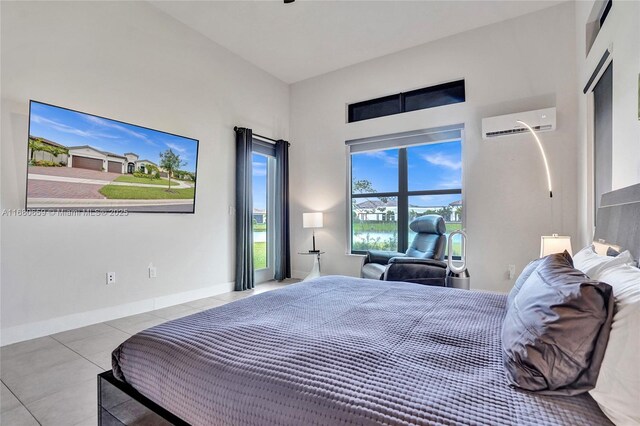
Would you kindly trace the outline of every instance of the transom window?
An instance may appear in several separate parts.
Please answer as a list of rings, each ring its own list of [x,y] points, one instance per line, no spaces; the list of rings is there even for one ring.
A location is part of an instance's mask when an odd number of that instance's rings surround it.
[[[351,196],[351,225],[350,240],[352,253],[363,253],[368,250],[389,250],[405,252],[415,235],[409,228],[410,221],[419,216],[430,214],[442,215],[447,225],[447,233],[463,228],[462,177],[462,133],[460,129],[433,134],[413,135],[389,139],[347,142],[350,146]],[[453,255],[460,256],[460,243],[454,241]],[[408,146],[401,145],[410,142]],[[372,147],[380,148],[367,150]]]

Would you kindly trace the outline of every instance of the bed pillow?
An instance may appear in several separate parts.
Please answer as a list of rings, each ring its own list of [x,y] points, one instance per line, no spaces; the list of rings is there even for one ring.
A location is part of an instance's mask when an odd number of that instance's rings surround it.
[[[595,388],[589,392],[602,410],[615,424],[622,425],[640,424],[640,371],[638,357],[640,353],[640,269],[627,265],[620,265],[603,271],[600,279],[612,286],[615,300],[615,308],[609,340]]]
[[[619,250],[615,249],[612,247],[608,247],[606,252],[606,256],[615,257],[620,255],[621,253]]]
[[[620,246],[597,241],[593,241],[591,244],[596,254],[603,255],[611,256],[615,256],[621,252],[622,251]],[[609,254],[610,250],[617,254]]]
[[[633,258],[628,250],[621,253],[615,257],[597,254],[591,245],[584,248],[574,255],[573,260],[575,268],[581,271],[585,274],[594,279],[599,279],[598,276],[604,269],[623,264],[633,264]]]
[[[507,312],[503,325],[502,334],[503,359],[507,377],[511,385],[527,390],[559,395],[574,395],[590,391],[595,385],[608,339],[614,304],[611,285],[591,280],[579,270],[573,268],[570,255],[566,251],[562,254],[553,254],[543,258],[535,270],[524,283]]]
[[[507,303],[507,309],[513,304],[513,300],[520,290],[524,283],[534,271],[541,261],[543,259],[541,258],[534,260],[527,265],[517,279],[513,287],[508,296]]]

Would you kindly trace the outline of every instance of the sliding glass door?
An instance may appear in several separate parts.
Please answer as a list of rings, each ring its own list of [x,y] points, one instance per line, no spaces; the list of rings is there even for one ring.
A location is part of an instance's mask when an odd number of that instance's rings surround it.
[[[262,150],[253,153],[253,224],[253,253],[255,276],[256,283],[267,281],[273,279],[274,273],[274,210],[275,158]]]

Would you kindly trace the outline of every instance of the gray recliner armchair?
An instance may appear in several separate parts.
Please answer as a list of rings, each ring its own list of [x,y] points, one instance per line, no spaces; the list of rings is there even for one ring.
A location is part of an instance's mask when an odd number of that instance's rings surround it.
[[[438,215],[426,215],[415,218],[408,226],[416,235],[406,253],[372,250],[367,252],[361,274],[363,278],[378,279],[392,281],[404,281],[430,285],[445,286],[446,280],[446,264],[443,260],[445,255],[446,243],[446,226],[443,218]]]

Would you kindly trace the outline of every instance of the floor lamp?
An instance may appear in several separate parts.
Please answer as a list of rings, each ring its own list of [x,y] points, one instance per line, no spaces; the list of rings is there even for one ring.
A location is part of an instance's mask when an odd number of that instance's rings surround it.
[[[544,163],[547,177],[549,193],[551,199],[553,197],[551,179],[549,167],[546,155],[542,144],[535,131],[526,123],[520,120],[517,120],[517,123],[521,124],[527,128],[531,133],[534,137],[536,141],[542,156]]]
[[[541,236],[541,242],[540,257],[555,253],[560,253],[567,250],[571,256],[572,253],[571,246],[571,241],[569,236],[560,236],[557,234],[552,234],[552,236]],[[553,197],[552,186],[549,166],[543,146],[537,134],[531,126],[520,120],[516,122],[526,127],[535,139],[541,153],[544,163],[547,177],[549,194],[551,199]],[[553,221],[553,209],[552,211],[552,223]]]

